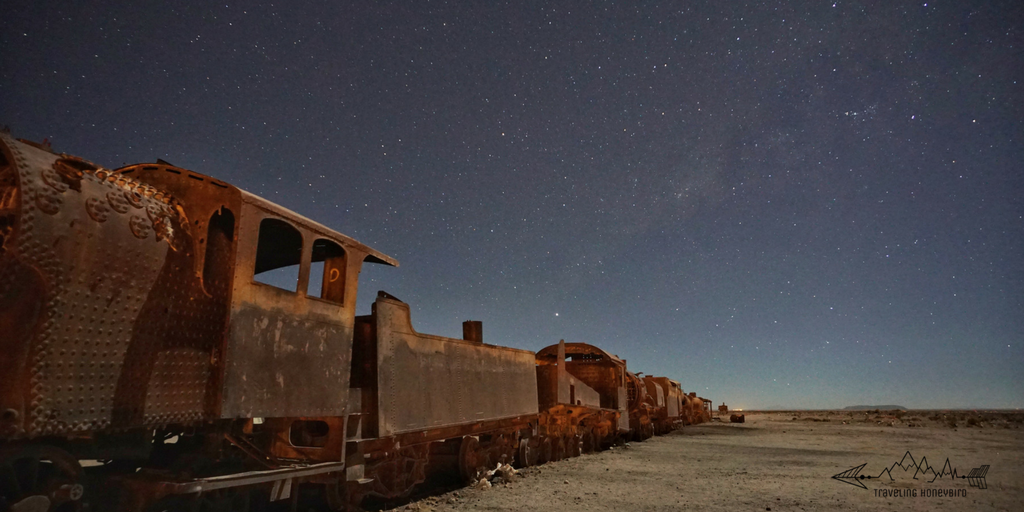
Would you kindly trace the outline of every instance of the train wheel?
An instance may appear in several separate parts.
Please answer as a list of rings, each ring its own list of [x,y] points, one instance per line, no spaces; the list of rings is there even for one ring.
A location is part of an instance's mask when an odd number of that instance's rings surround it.
[[[582,435],[574,435],[566,438],[567,452],[568,457],[578,457],[582,452]]]
[[[566,444],[564,438],[559,437],[552,442],[552,460],[557,461],[566,458]]]
[[[478,479],[481,472],[481,467],[486,463],[484,454],[482,452],[478,439],[471,436],[467,436],[463,438],[459,453],[459,467],[460,473],[465,480],[470,482]]]
[[[325,496],[325,500],[329,510],[333,512],[354,512],[363,510],[360,506],[363,498],[363,494],[358,483],[352,482],[346,482],[343,479],[326,485],[324,490]]]
[[[542,437],[539,442],[538,447],[537,464],[543,464],[549,462],[552,460],[553,451],[551,438],[546,437]]]
[[[642,425],[634,429],[629,432],[627,440],[633,442],[641,442],[645,439],[642,434]]]
[[[529,467],[537,464],[537,451],[536,447],[532,446],[530,440],[524,438],[520,440],[517,456],[517,464],[519,468]]]
[[[41,446],[8,447],[0,451],[0,510],[11,510],[42,511],[57,510],[70,512],[84,509],[83,497],[84,489],[80,482],[82,475],[82,469],[77,460],[69,454],[55,447]]]
[[[368,487],[367,494],[387,499],[403,498],[410,494],[416,485],[426,480],[426,467],[429,462],[429,445],[423,444],[418,446],[406,447],[390,452],[388,457],[373,461],[365,467],[366,477],[373,480]],[[476,467],[486,466],[486,454],[480,450],[479,443],[476,444]]]
[[[596,437],[592,430],[588,430],[583,433],[581,444],[581,449],[582,453],[594,453],[598,447]]]
[[[505,434],[501,436],[501,449],[499,461],[503,464],[513,464],[517,456],[517,451],[516,447],[517,443],[517,436],[510,434]]]

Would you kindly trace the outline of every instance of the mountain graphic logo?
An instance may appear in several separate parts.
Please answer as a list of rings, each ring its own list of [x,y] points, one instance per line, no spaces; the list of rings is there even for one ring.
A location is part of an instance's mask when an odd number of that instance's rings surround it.
[[[959,475],[956,469],[952,467],[948,458],[946,460],[940,471],[936,472],[924,456],[918,462],[908,449],[902,458],[880,472],[877,476],[865,475],[861,474],[867,463],[856,466],[832,476],[831,478],[864,489],[868,489],[863,481],[888,477],[889,481],[895,481],[893,474],[898,467],[902,472],[896,471],[897,475],[908,475],[913,468],[912,479],[933,483],[939,479],[949,478],[954,481],[958,479],[966,479],[971,487],[982,489],[987,489],[986,475],[990,466],[986,465],[972,469],[968,475]]]

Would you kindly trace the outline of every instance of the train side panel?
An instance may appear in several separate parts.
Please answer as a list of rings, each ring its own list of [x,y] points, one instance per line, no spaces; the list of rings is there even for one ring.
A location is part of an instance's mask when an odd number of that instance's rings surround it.
[[[242,207],[239,237],[244,254],[240,254],[233,281],[234,289],[227,343],[224,393],[222,418],[343,416],[347,406],[354,312],[354,304],[312,299],[303,285],[309,278],[308,262],[312,259],[313,242],[319,235],[306,226],[247,200]],[[268,219],[283,227],[277,230],[298,235],[296,252],[301,252],[301,269],[290,290],[254,281],[254,270],[259,244],[285,243],[274,239],[275,232],[261,228]],[[345,294],[346,298],[355,299],[355,279],[348,279],[352,292]]]
[[[216,370],[210,360],[219,345],[226,314],[226,299],[206,291],[194,272],[193,233],[176,199],[146,184],[74,157],[59,155],[1,135],[7,161],[1,170],[5,232],[0,257],[0,327],[3,331],[0,361],[5,374],[0,399],[0,408],[5,411],[0,430],[5,438],[61,435],[171,423],[188,424],[211,419],[216,399]]]
[[[375,307],[377,321],[379,437],[386,437],[404,433],[538,414],[535,356],[532,352],[463,340],[420,334],[412,328],[408,304],[378,296]]]

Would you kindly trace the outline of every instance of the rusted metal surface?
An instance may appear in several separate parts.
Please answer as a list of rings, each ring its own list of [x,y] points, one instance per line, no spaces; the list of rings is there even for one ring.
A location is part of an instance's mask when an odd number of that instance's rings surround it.
[[[705,421],[711,421],[713,417],[713,404],[712,400],[703,397],[699,397],[702,407],[702,414]]]
[[[482,321],[465,321],[463,324],[463,339],[467,341],[472,341],[480,343],[483,343],[482,325]]]
[[[666,397],[667,391],[655,377],[649,376],[643,376],[643,381],[648,398],[648,403],[652,406],[659,409],[666,409]]]
[[[252,284],[254,229],[260,219],[271,215],[294,223],[308,235],[308,247],[316,236],[330,238],[352,252],[347,271],[355,275],[363,259],[394,263],[388,258],[330,230],[216,180],[168,165],[138,165],[110,171],[73,157],[57,155],[3,136],[4,164],[2,178],[3,264],[0,268],[1,325],[10,336],[5,340],[2,362],[8,376],[0,396],[3,430],[7,436],[38,436],[172,423],[187,424],[223,417],[343,414],[346,390],[332,383],[347,380],[347,358],[354,306],[352,299],[340,307],[305,297],[304,288],[286,298]],[[348,279],[347,297],[355,298],[356,278]],[[248,249],[236,252],[238,239]],[[308,261],[302,267],[308,279]]]
[[[541,413],[538,420],[537,439],[533,440],[538,455],[543,455],[550,444],[551,452],[548,458],[558,458],[563,455],[576,456],[585,450],[593,451],[598,444],[607,444],[617,433],[619,410],[601,408],[601,394],[570,373],[567,369],[565,341],[560,341],[553,352],[554,358],[546,353],[537,359],[538,402]]]
[[[119,485],[134,491],[134,495],[145,497],[145,501],[138,500],[122,505],[122,510],[134,512],[143,512],[147,501],[155,501],[163,496],[197,494],[219,490],[243,487],[276,482],[286,482],[289,488],[305,479],[344,471],[344,462],[329,462],[317,464],[291,466],[277,469],[245,472],[216,476],[191,479],[187,481],[171,481],[163,480],[153,475],[141,474],[128,475],[119,479]],[[275,490],[281,487],[276,485]]]
[[[682,413],[682,403],[683,391],[679,382],[663,377],[656,377],[668,391],[667,404],[667,413],[670,418],[680,418]]]
[[[654,398],[648,395],[646,386],[641,378],[632,372],[627,371],[625,377],[626,388],[628,399],[628,406],[629,426],[634,440],[641,441],[654,435],[652,413],[656,407],[652,405]]]
[[[558,345],[556,359],[542,358],[537,359],[538,400],[540,409],[544,409],[558,405],[582,406],[597,409],[601,407],[601,394],[567,371],[565,355],[565,344],[562,340]]]
[[[321,462],[342,460],[343,455],[344,433],[344,417],[310,417],[290,418],[265,418],[260,432],[273,437],[266,452],[275,458]]]
[[[27,440],[42,436],[75,436],[75,449],[98,459],[127,452],[116,441],[133,442],[137,432],[173,423],[178,428],[208,428],[216,418],[331,415],[335,423],[343,420],[348,392],[347,386],[358,269],[364,260],[394,264],[393,260],[323,226],[214,179],[166,164],[144,164],[111,170],[0,134],[0,333],[0,445],[33,449]],[[254,282],[258,224],[267,217],[294,224],[304,237],[299,283],[290,295]],[[324,277],[320,298],[306,295],[311,263],[323,250],[327,239],[346,255],[322,255]],[[315,460],[298,445],[285,455]],[[339,456],[337,444],[316,449]],[[89,440],[106,432],[103,445]],[[25,499],[56,499],[39,494]]]
[[[385,257],[346,237],[250,194],[243,193],[238,235],[240,250],[234,270],[231,316],[227,338],[223,407],[220,417],[294,417],[339,416],[344,415],[348,396],[347,386],[338,384],[349,381],[358,274],[363,261],[368,258],[389,262]],[[257,269],[257,255],[260,226],[267,219],[283,222],[301,234],[301,253],[296,292],[254,281],[253,276]],[[334,242],[345,250],[345,289],[339,301],[317,299],[306,294],[315,245],[320,239]],[[284,263],[270,260],[265,266],[270,267]]]
[[[745,415],[743,414],[734,414],[730,415],[730,422],[733,423],[744,423],[745,421]]]
[[[293,485],[321,485],[331,506],[356,505],[362,495],[398,498],[427,478],[428,467],[460,467],[467,478],[515,458],[525,465],[574,456],[634,436],[640,440],[683,423],[710,421],[712,404],[667,378],[628,373],[625,361],[590,344],[561,342],[536,352],[484,344],[481,322],[465,322],[462,340],[416,333],[406,304],[381,292],[369,316],[355,317],[358,276],[364,261],[396,265],[395,260],[309,219],[215,179],[161,162],[110,170],[0,133],[0,410],[0,466],[17,473],[19,465],[47,462],[59,470],[31,495],[0,489],[0,503],[76,510],[81,492],[79,459],[112,459],[131,469],[105,481],[127,493],[119,511],[141,511],[160,506],[224,507],[252,487],[276,500],[291,499]],[[287,266],[294,271],[288,282],[262,278]]]
[[[57,435],[171,422],[190,423],[210,418],[214,393],[210,359],[224,322],[225,303],[201,292],[201,285],[191,272],[194,250],[191,230],[176,198],[149,185],[72,157],[52,154],[0,135],[0,140],[10,164],[5,172],[4,212],[15,224],[4,238],[0,280],[0,324],[8,334],[3,343],[5,384],[0,395],[0,410],[5,411],[2,429],[7,436]],[[16,179],[12,203],[9,183],[12,176]]]
[[[408,305],[395,299],[379,296],[374,305],[377,341],[379,436],[383,437],[410,432],[537,413],[537,394],[534,353],[528,351],[418,333],[412,328]]]
[[[691,393],[684,395],[684,403],[686,424],[690,425],[699,423],[699,411],[696,411],[694,405],[695,393]]]
[[[644,376],[643,380],[647,387],[649,397],[648,402],[652,406],[651,417],[655,424],[656,434],[665,434],[678,426],[684,420],[681,416],[681,406],[683,394],[679,383],[666,377]]]
[[[702,401],[697,397],[695,392],[692,392],[683,396],[684,404],[684,412],[685,424],[691,425],[698,424],[703,422],[702,405]]]
[[[570,375],[598,393],[600,398],[600,408],[617,412],[615,428],[621,432],[629,431],[628,402],[626,386],[626,362],[619,358],[593,345],[582,343],[564,343],[565,371]],[[537,352],[537,360],[550,364],[559,360],[559,345],[551,345]]]
[[[361,491],[365,494],[386,499],[392,499],[406,496],[413,490],[414,486],[421,483],[427,478],[426,469],[427,465],[430,461],[430,446],[426,444],[412,446],[403,446],[387,452],[385,456],[372,460],[366,467],[366,476],[373,480]]]

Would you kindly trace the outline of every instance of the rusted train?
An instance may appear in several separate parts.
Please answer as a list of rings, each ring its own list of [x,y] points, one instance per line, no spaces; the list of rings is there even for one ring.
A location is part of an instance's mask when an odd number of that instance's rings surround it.
[[[628,372],[625,361],[589,344],[561,342],[535,352],[482,343],[480,322],[465,322],[463,340],[420,334],[411,325],[408,305],[381,291],[367,316],[356,316],[357,278],[364,263],[398,266],[394,259],[324,226],[214,178],[161,162],[109,170],[4,133],[0,134],[0,512],[97,511],[246,511],[271,502],[295,503],[313,494],[332,510],[351,508],[364,497],[400,498],[436,471],[457,471],[468,481],[500,462],[531,465],[593,451],[622,440],[647,438],[678,426],[710,420],[710,402],[684,392],[677,381]],[[281,273],[272,283],[260,276]]]

